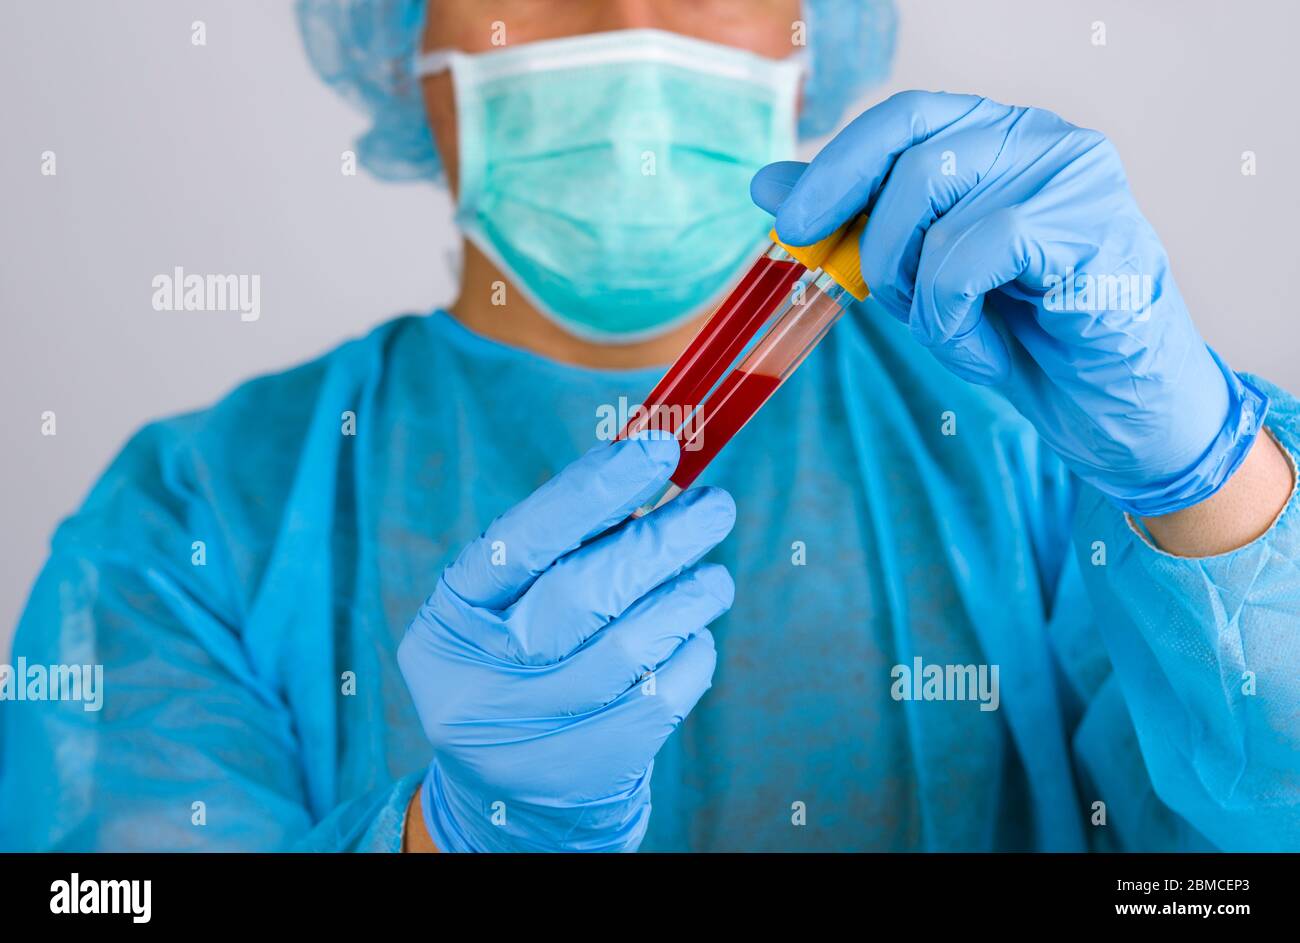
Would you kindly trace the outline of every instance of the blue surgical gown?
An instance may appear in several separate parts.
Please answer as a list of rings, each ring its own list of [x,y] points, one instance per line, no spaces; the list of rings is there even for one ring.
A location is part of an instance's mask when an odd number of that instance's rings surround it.
[[[643,849],[875,850],[1300,849],[1300,513],[1295,496],[1265,536],[1222,557],[1182,560],[1159,550],[1098,494],[1077,482],[1003,399],[951,376],[896,323],[869,304],[853,310],[703,476],[735,495],[738,524],[711,558],[729,567],[737,585],[734,609],[714,627],[720,657],[712,688],[659,755],[652,779],[653,813]],[[596,442],[603,408],[640,399],[661,371],[602,371],[562,365],[473,334],[445,313],[395,320],[305,366],[244,384],[211,409],[149,425],[132,438],[75,515],[60,526],[17,633],[14,652],[33,664],[104,664],[103,709],[70,702],[0,702],[0,849],[398,849],[406,806],[431,755],[394,659],[399,638],[446,563],[491,520]],[[905,698],[895,666],[998,666],[998,700]],[[1300,453],[1300,405],[1265,383],[1274,401],[1267,426],[1292,455]]]

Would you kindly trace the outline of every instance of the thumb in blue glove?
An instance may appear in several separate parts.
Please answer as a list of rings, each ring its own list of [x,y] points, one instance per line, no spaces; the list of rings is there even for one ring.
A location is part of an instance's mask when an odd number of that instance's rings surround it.
[[[710,685],[716,657],[708,625],[729,609],[735,590],[726,568],[698,561],[730,532],[736,512],[728,494],[715,488],[694,489],[645,518],[616,525],[661,489],[678,460],[677,443],[671,436],[624,440],[587,453],[489,526],[446,570],[399,645],[398,661],[434,753],[421,796],[426,828],[443,851],[628,851],[637,849],[648,824],[653,757]]]
[[[907,91],[861,114],[807,165],[787,162],[766,166],[750,187],[756,203],[775,214],[780,239],[798,245],[814,243],[862,212],[870,214],[860,245],[862,273],[877,301],[954,373],[972,382],[997,386],[1079,476],[1097,487],[1123,509],[1146,517],[1167,514],[1203,501],[1222,487],[1249,451],[1269,405],[1264,394],[1225,365],[1198,335],[1172,276],[1165,251],[1131,196],[1117,153],[1104,137],[1039,109],[1006,106],[977,96]]]

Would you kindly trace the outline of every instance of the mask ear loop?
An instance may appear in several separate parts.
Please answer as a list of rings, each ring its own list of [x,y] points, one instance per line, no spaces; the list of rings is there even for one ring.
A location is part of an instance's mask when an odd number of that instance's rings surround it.
[[[457,54],[457,50],[443,48],[423,52],[414,57],[413,72],[416,78],[421,78],[446,71],[450,69],[453,57]]]
[[[793,64],[798,67],[799,77],[801,82],[808,80],[812,73],[813,57],[810,48],[802,48],[782,60]]]

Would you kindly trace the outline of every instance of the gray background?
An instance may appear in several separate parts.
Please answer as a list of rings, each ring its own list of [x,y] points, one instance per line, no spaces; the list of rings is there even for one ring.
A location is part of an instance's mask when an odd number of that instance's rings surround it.
[[[454,296],[449,202],[428,185],[388,185],[339,174],[339,158],[364,122],[313,78],[302,55],[289,3],[246,0],[5,0],[0,7],[0,86],[5,104],[0,135],[0,404],[0,661],[55,524],[73,510],[126,437],[148,419],[205,405],[245,378],[301,361],[402,311],[426,311]],[[1297,330],[1284,285],[1296,270],[1294,226],[1298,202],[1295,37],[1300,30],[1300,5],[1287,2],[963,0],[904,0],[894,80],[872,97],[909,87],[978,92],[1001,100],[1043,106],[1108,134],[1118,145],[1139,201],[1167,244],[1180,283],[1203,334],[1235,364],[1300,390]],[[243,324],[236,313],[154,312],[150,279],[179,265],[197,273],[260,273],[263,316]],[[49,409],[58,415],[58,436],[40,436],[40,414]],[[56,151],[58,176],[40,175],[40,154]],[[1242,151],[1257,152],[1258,176],[1240,174]],[[207,23],[207,47],[189,43],[194,19]],[[1092,45],[1091,23],[1106,23],[1107,46]]]

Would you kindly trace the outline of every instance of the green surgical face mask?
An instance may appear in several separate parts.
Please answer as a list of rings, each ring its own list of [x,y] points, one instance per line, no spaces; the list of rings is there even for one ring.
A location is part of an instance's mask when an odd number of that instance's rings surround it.
[[[455,89],[460,153],[458,223],[475,245],[508,275],[534,306],[574,334],[598,342],[627,342],[662,334],[716,303],[763,240],[771,219],[749,199],[749,179],[762,165],[794,155],[795,104],[802,67],[795,59],[775,60],[729,47],[656,30],[627,30],[531,43],[478,54],[438,51],[421,55],[415,69],[420,76],[450,68]]]

